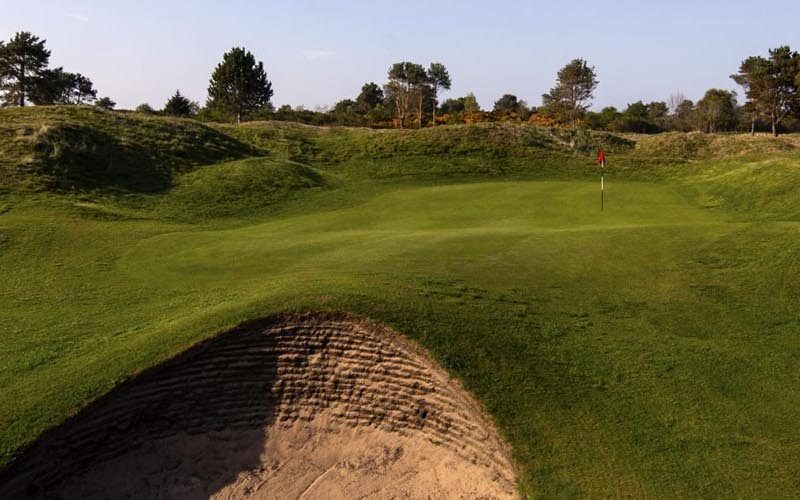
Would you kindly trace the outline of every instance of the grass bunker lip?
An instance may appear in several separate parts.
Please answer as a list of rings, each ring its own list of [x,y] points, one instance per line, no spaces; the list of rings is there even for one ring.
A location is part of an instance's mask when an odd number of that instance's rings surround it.
[[[342,313],[294,313],[248,322],[204,342],[126,382],[35,442],[0,477],[0,496],[7,498],[59,496],[63,498],[140,497],[198,498],[207,497],[297,498],[323,491],[332,498],[372,495],[515,498],[515,473],[507,448],[476,403],[417,346],[383,325]]]

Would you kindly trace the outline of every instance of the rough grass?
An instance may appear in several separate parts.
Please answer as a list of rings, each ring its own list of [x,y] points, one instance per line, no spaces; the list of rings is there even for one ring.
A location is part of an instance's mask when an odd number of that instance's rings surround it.
[[[173,174],[170,189],[155,193],[90,190],[29,192],[15,184],[0,191],[0,448],[5,464],[20,447],[132,374],[243,320],[288,310],[346,310],[383,321],[420,342],[483,403],[513,447],[524,494],[544,498],[793,498],[800,496],[800,370],[798,366],[800,227],[800,161],[793,150],[711,159],[642,161],[642,150],[623,146],[610,158],[606,212],[599,212],[594,152],[531,142],[539,132],[520,129],[519,155],[470,145],[490,133],[517,134],[516,130],[457,127],[402,133],[305,127],[288,124],[257,124],[220,132],[254,146],[263,157],[208,165]],[[433,141],[419,155],[415,144]],[[461,144],[448,156],[446,143]]]
[[[596,153],[598,147],[603,146],[611,152],[623,152],[633,148],[634,142],[609,134],[598,132],[543,128],[517,124],[485,123],[468,126],[443,126],[414,130],[376,130],[357,128],[320,128],[288,123],[255,122],[236,127],[227,125],[221,129],[244,141],[256,144],[267,150],[284,150],[289,159],[330,163],[334,164],[355,159],[381,160],[402,157],[440,157],[455,158],[475,155],[486,158],[535,157],[545,152],[572,153]]]
[[[109,189],[150,192],[168,189],[175,174],[199,165],[252,155],[253,148],[214,129],[194,121],[135,114],[114,113],[91,107],[70,107],[0,108],[0,182],[59,190]]]
[[[796,151],[798,147],[797,138],[792,136],[785,136],[777,138],[763,135],[753,136],[742,134],[705,134],[697,132],[691,133],[669,133],[654,135],[633,135],[627,136],[636,140],[636,149],[640,156],[689,160],[700,159],[718,159],[745,156],[763,156],[790,151]]]
[[[754,157],[737,160],[719,160],[706,162],[701,169],[694,169],[686,185],[697,192],[698,202],[707,207],[721,207],[742,217],[754,220],[771,220],[800,221],[800,201],[797,196],[800,191],[800,155],[772,155],[765,157]]]

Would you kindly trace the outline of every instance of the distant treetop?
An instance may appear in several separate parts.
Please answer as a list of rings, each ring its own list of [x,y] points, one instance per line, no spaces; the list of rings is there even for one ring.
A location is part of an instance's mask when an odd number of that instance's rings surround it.
[[[253,54],[243,48],[235,47],[223,55],[223,59],[217,66],[212,74],[208,89],[208,101],[207,106],[219,108],[234,115],[237,123],[241,122],[244,115],[268,105],[273,95],[272,84],[268,79],[262,62],[257,62]]]

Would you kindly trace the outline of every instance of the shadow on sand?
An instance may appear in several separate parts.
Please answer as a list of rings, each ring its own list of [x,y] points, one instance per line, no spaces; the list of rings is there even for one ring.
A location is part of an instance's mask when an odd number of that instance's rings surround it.
[[[265,444],[265,430],[274,420],[276,397],[271,393],[278,363],[273,337],[250,325],[226,333],[203,343],[125,383],[34,443],[0,476],[0,498],[207,498],[235,480],[239,473],[258,467]]]

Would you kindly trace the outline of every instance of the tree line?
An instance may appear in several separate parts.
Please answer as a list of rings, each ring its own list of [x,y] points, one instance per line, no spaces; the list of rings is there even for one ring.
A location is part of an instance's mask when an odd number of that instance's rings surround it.
[[[623,112],[609,106],[598,113],[587,113],[586,120],[589,127],[622,132],[654,133],[664,131],[684,131],[697,130],[710,133],[729,131],[747,131],[753,134],[760,130],[767,130],[776,136],[782,131],[800,131],[800,55],[787,45],[769,50],[767,57],[753,56],[746,58],[741,64],[737,73],[730,78],[744,89],[745,102],[739,105],[736,92],[720,89],[710,89],[696,104],[681,94],[672,95],[668,102],[652,102],[646,105],[641,101],[630,104]]]
[[[20,32],[7,42],[0,41],[0,88],[3,106],[24,106],[29,103],[38,105],[55,104],[89,104],[97,101],[97,92],[89,78],[81,74],[64,71],[63,67],[49,68],[50,51],[45,47],[46,40],[42,40],[28,32]]]
[[[499,97],[490,110],[482,110],[474,94],[441,99],[441,94],[452,88],[452,79],[444,64],[434,61],[427,66],[411,61],[398,62],[388,67],[386,83],[366,82],[357,96],[341,100],[331,107],[312,110],[285,105],[276,109],[271,102],[274,93],[262,62],[244,48],[236,47],[225,53],[210,77],[206,102],[204,107],[176,91],[158,111],[147,103],[137,106],[137,112],[196,118],[207,121],[282,120],[321,125],[344,125],[378,127],[415,128],[445,124],[488,122],[528,122],[536,125],[586,127],[617,132],[648,133],[695,130],[709,133],[768,130],[777,135],[782,131],[800,131],[800,55],[786,46],[769,50],[768,56],[752,56],[745,59],[731,79],[743,89],[745,100],[739,105],[736,92],[723,89],[710,89],[695,103],[678,92],[665,101],[631,103],[623,110],[608,106],[599,111],[589,110],[599,83],[595,68],[583,59],[573,59],[557,73],[555,85],[541,97],[542,105],[535,108],[512,93]],[[23,106],[27,104],[96,105],[110,110],[116,106],[109,97],[98,98],[91,80],[82,74],[49,67],[50,52],[42,40],[28,32],[20,32],[7,42],[0,41],[0,90],[3,106]]]

